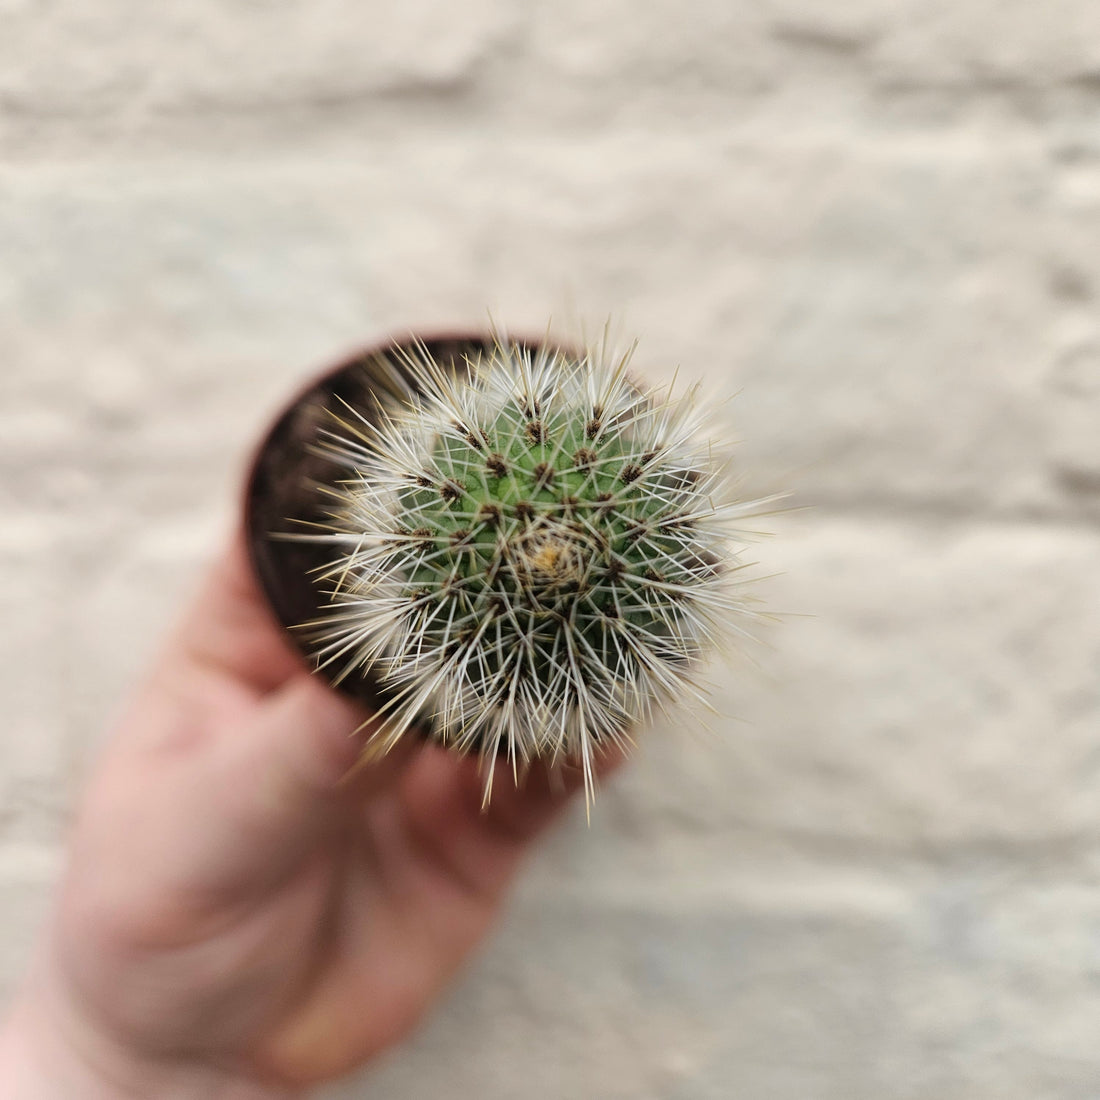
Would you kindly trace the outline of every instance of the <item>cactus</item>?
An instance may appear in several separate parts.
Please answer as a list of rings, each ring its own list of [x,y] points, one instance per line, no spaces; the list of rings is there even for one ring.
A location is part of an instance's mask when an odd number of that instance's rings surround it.
[[[699,696],[700,661],[756,618],[734,575],[742,537],[735,522],[751,509],[734,498],[728,463],[700,432],[705,418],[694,390],[679,398],[640,389],[626,373],[629,355],[615,359],[595,348],[581,355],[545,346],[533,351],[500,338],[463,372],[443,368],[420,345],[406,355],[405,367],[417,378],[421,394],[404,408],[392,407],[371,421],[353,411],[330,430],[325,450],[351,470],[348,479],[330,490],[335,498],[328,530],[315,536],[337,548],[325,575],[332,602],[314,628],[318,664],[371,675],[386,695],[377,736],[386,749],[420,723],[442,743],[488,760],[487,800],[497,759],[506,759],[515,770],[533,760],[580,762],[589,796],[600,748],[629,745],[633,725],[684,694]]]

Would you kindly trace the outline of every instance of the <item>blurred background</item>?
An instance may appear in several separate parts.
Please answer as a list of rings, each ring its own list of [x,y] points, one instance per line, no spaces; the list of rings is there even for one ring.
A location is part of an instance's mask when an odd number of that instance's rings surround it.
[[[637,368],[655,380],[703,378],[709,395],[728,396],[749,491],[792,489],[799,512],[769,522],[775,536],[754,549],[769,606],[790,614],[718,692],[724,719],[708,734],[672,722],[650,731],[634,768],[599,797],[589,829],[581,809],[539,854],[495,938],[415,1042],[326,1097],[647,1100],[1095,1099],[1100,1081],[1100,13],[1094,0],[756,0],[604,0],[402,0],[169,0],[139,7],[123,0],[0,0],[0,994],[16,980],[54,878],[72,800],[116,707],[234,519],[246,456],[272,414],[308,374],[364,341],[486,322],[541,333],[549,316],[640,337]]]

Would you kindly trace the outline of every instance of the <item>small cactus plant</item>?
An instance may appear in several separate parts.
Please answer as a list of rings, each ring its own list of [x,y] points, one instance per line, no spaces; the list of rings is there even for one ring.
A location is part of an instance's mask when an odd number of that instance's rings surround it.
[[[487,800],[497,759],[507,759],[514,770],[535,759],[580,762],[589,796],[600,748],[629,743],[631,728],[660,705],[697,690],[700,661],[756,617],[733,578],[742,537],[735,523],[751,509],[734,498],[727,462],[700,430],[705,418],[693,391],[677,399],[639,388],[627,373],[627,357],[518,345],[500,337],[457,372],[436,363],[422,344],[405,353],[404,370],[417,378],[421,392],[412,403],[369,419],[350,410],[326,434],[325,451],[348,469],[348,477],[334,488],[327,530],[309,537],[333,544],[333,557],[323,576],[332,602],[313,627],[318,665],[370,675],[385,693],[377,739],[388,748],[418,723],[458,751],[480,753],[488,763]]]

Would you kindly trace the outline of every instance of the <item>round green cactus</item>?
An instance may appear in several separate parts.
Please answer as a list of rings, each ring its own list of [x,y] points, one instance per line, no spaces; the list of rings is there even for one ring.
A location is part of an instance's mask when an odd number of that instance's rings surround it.
[[[594,758],[602,746],[628,743],[632,726],[669,701],[697,690],[697,669],[707,652],[740,631],[753,615],[732,576],[741,539],[734,521],[749,509],[733,497],[728,464],[700,432],[703,416],[693,391],[679,398],[643,391],[627,376],[626,361],[550,348],[534,351],[501,340],[462,376],[443,369],[422,349],[407,362],[422,390],[411,406],[386,413],[378,423],[343,419],[330,449],[351,471],[339,488],[327,538],[339,547],[327,572],[332,602],[318,628],[318,662],[371,674],[386,693],[379,736],[390,746],[418,721],[448,746],[521,765],[533,759],[578,761],[591,788]]]

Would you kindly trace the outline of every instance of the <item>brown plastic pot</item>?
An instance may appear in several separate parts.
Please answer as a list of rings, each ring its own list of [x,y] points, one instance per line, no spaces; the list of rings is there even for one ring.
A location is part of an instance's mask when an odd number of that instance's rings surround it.
[[[274,615],[304,659],[313,667],[302,625],[318,619],[328,600],[315,572],[329,563],[333,553],[325,545],[279,539],[279,535],[304,531],[300,521],[323,522],[328,501],[320,487],[333,484],[348,476],[347,468],[317,452],[321,432],[335,427],[331,412],[346,417],[348,405],[357,410],[367,421],[376,423],[381,409],[417,399],[423,388],[406,358],[419,344],[441,366],[457,374],[468,374],[468,362],[493,349],[498,340],[488,334],[455,334],[417,340],[410,338],[367,348],[324,372],[280,413],[258,447],[246,484],[244,511],[246,541],[253,571]],[[337,687],[373,708],[380,705],[386,694],[369,674],[351,674],[342,679]],[[536,351],[539,341],[509,340],[518,347]],[[405,387],[405,393],[394,393],[391,379],[396,375]]]

